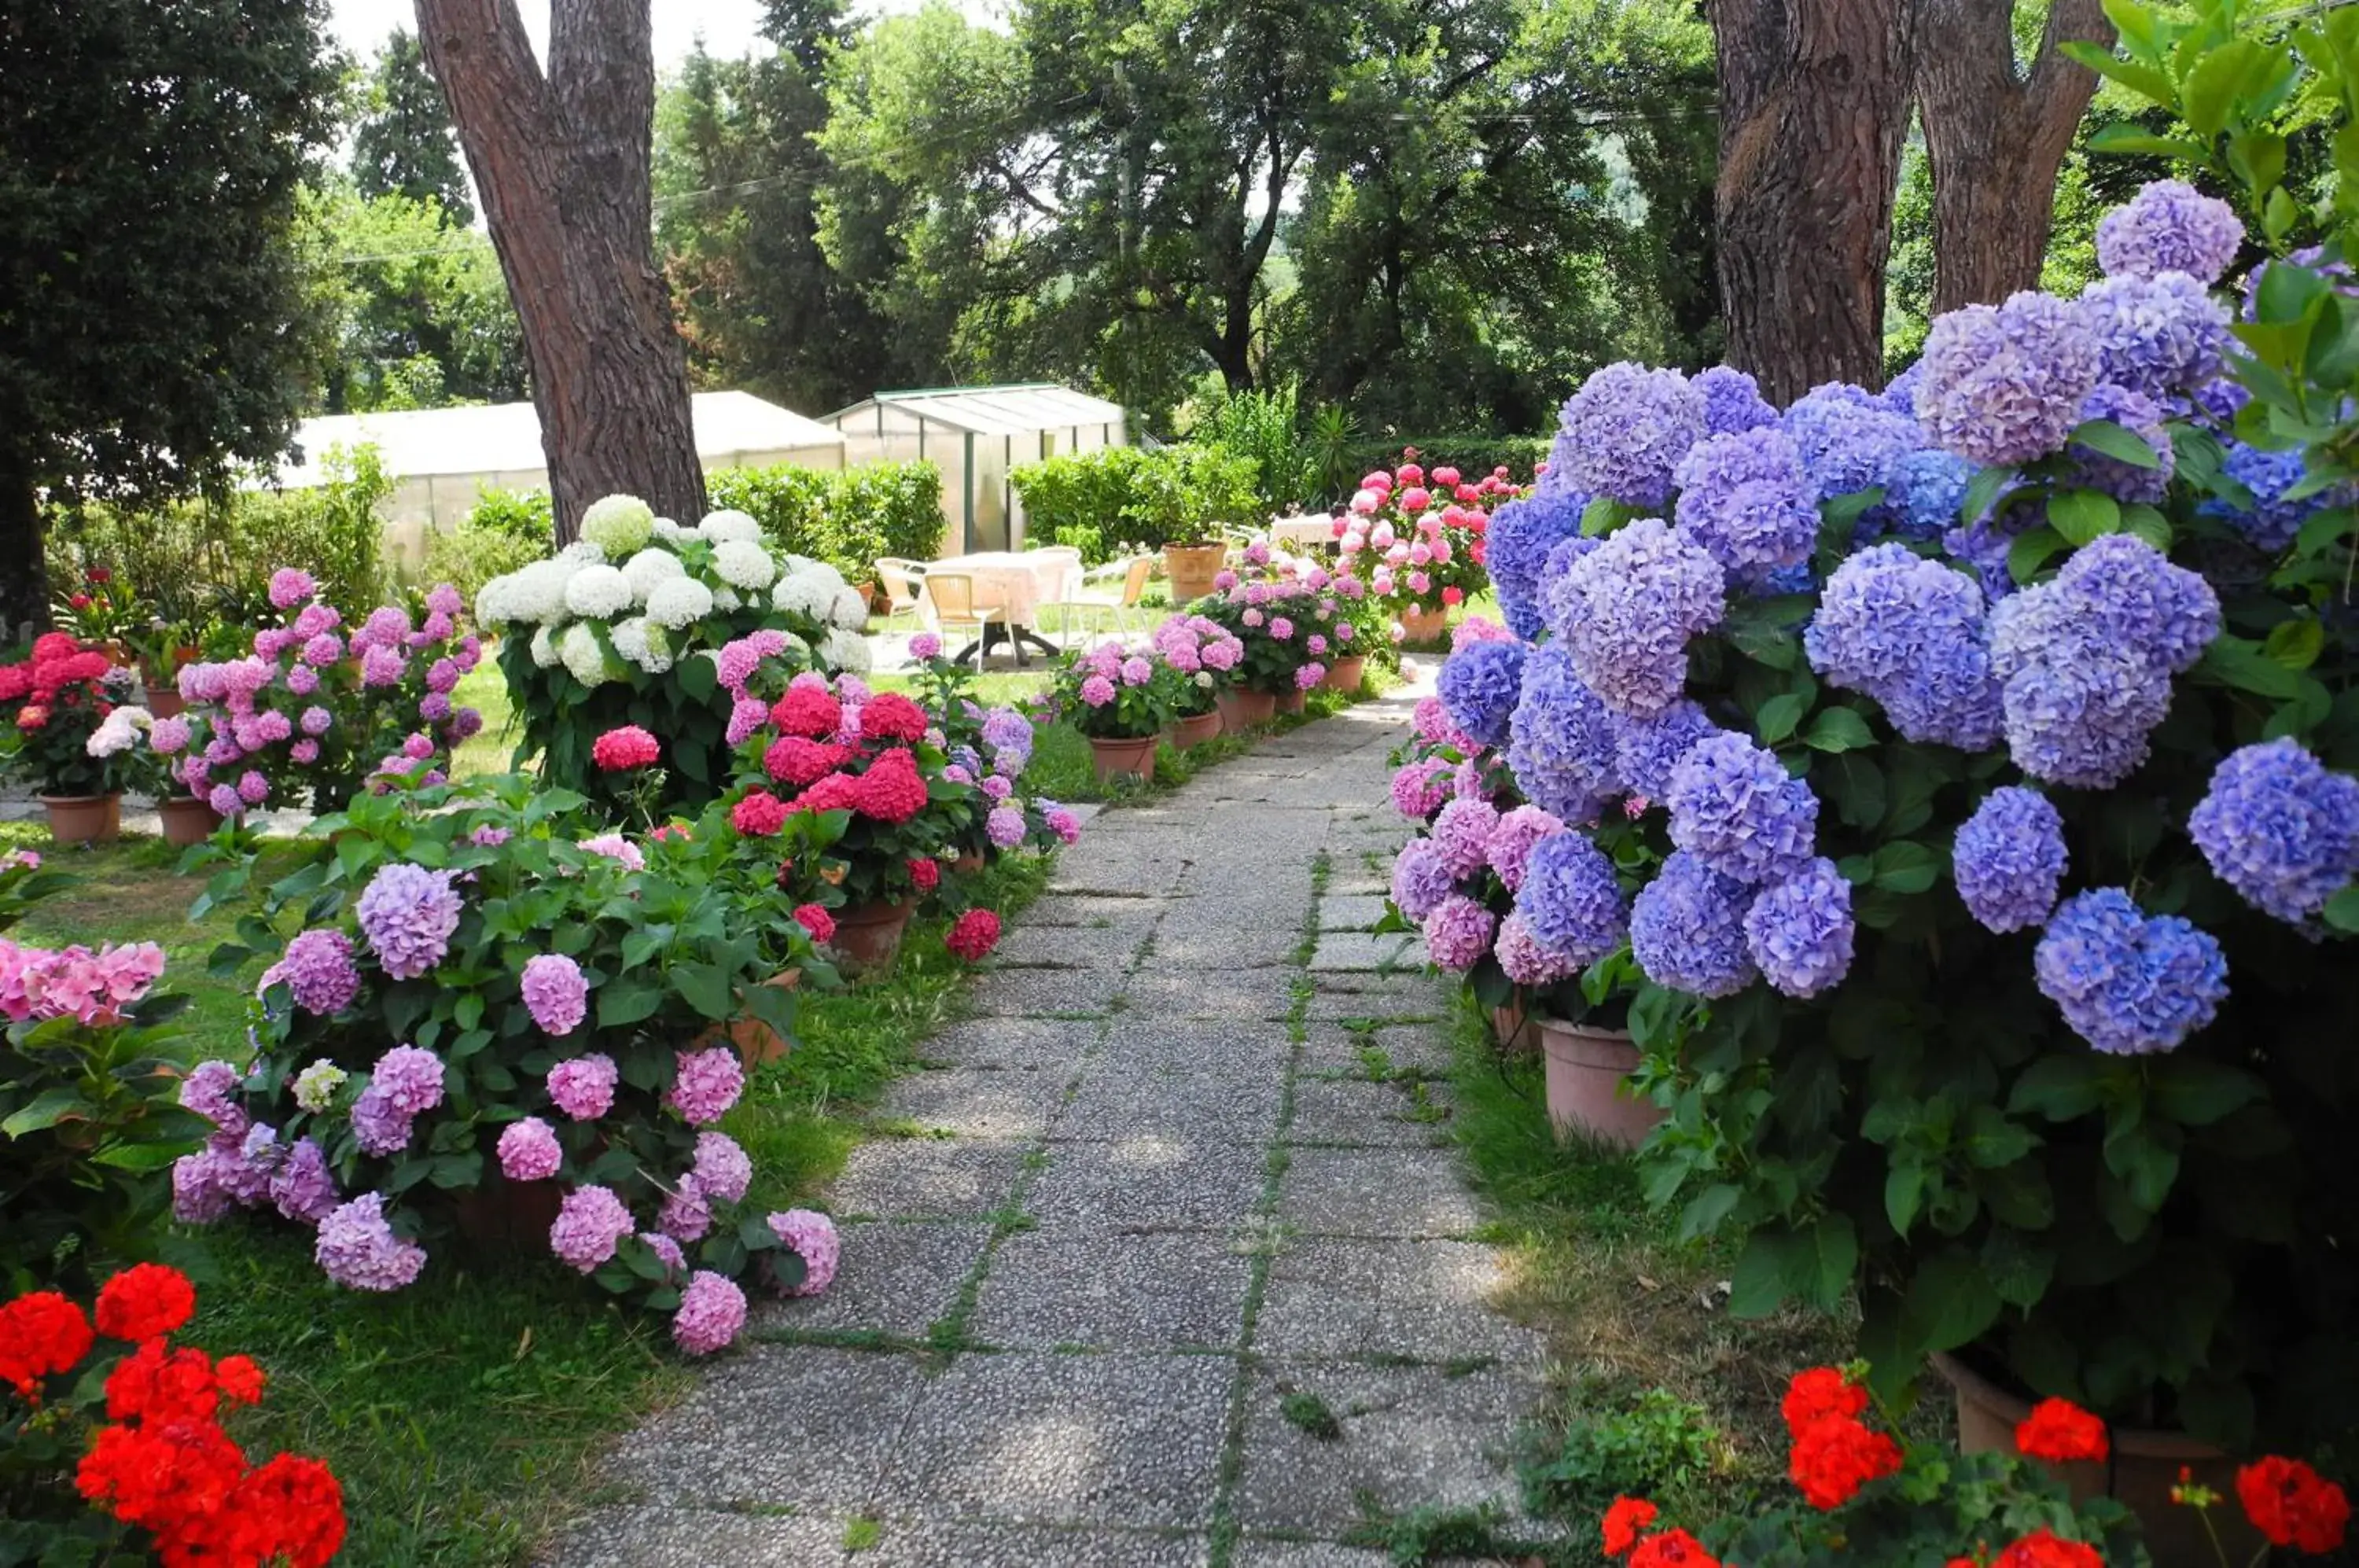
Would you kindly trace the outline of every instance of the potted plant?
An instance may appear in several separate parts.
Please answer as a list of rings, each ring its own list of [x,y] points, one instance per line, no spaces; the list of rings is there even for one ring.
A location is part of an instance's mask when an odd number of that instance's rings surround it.
[[[1223,568],[1230,548],[1216,526],[1193,530],[1185,537],[1167,542],[1162,549],[1171,603],[1176,606],[1187,606],[1214,592],[1213,579]]]
[[[9,722],[4,737],[8,772],[33,783],[48,813],[53,836],[61,844],[111,842],[120,831],[120,794],[138,761],[137,728],[147,717],[144,710],[124,707],[132,679],[103,653],[83,648],[72,634],[52,631],[37,639],[27,661],[0,669],[0,714]]]
[[[135,657],[130,642],[143,619],[132,591],[107,566],[86,567],[81,582],[57,598],[51,610],[60,628],[75,637],[84,649],[104,655],[113,664],[128,665]]]
[[[1352,642],[1351,615],[1365,592],[1356,579],[1285,554],[1258,540],[1246,549],[1244,574],[1224,571],[1219,578],[1219,594],[1200,604],[1199,613],[1239,642],[1245,652],[1233,667],[1233,688],[1219,698],[1226,724],[1234,732],[1266,722],[1282,707],[1299,712],[1304,694],[1323,683],[1328,659]]]
[[[1089,740],[1098,778],[1103,782],[1151,777],[1160,735],[1178,713],[1182,681],[1177,670],[1157,658],[1153,645],[1136,641],[1102,643],[1093,648],[1066,656],[1047,695],[1058,713]]]
[[[1394,640],[1426,645],[1441,640],[1456,607],[1489,585],[1483,565],[1491,507],[1516,497],[1516,489],[1501,474],[1468,483],[1454,467],[1438,467],[1430,474],[1417,463],[1412,448],[1396,474],[1378,471],[1367,475],[1344,511],[1338,540],[1339,564],[1366,580],[1371,597],[1392,615]]]
[[[125,637],[140,670],[143,703],[158,719],[179,716],[185,710],[186,702],[178,690],[178,671],[201,658],[202,637],[199,628],[188,623],[170,623],[158,619]]]
[[[1209,742],[1223,733],[1223,722],[1217,702],[1244,656],[1244,644],[1214,621],[1201,615],[1184,614],[1172,616],[1158,626],[1151,637],[1157,658],[1177,676],[1173,742],[1182,749]]]
[[[1043,849],[1077,841],[1081,823],[1070,810],[1036,793],[1029,772],[1038,729],[1034,718],[1013,706],[985,708],[969,695],[977,675],[972,667],[943,658],[940,637],[922,632],[910,640],[910,652],[920,667],[918,700],[931,722],[926,739],[940,746],[949,760],[943,776],[954,783],[974,783],[991,802],[983,815],[951,839],[945,849],[955,851],[951,870],[963,876],[973,876],[1000,856],[1024,848]]]
[[[158,764],[160,779],[156,793],[162,834],[169,845],[185,848],[205,841],[227,821],[243,813],[244,804],[233,783],[209,789],[201,795],[188,780],[205,778],[204,766],[212,737],[212,727],[206,711],[184,712],[154,719],[144,739]]]

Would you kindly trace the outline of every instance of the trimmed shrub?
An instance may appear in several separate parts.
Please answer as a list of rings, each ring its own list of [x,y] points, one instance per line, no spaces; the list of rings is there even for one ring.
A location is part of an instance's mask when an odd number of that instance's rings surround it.
[[[1121,446],[1016,467],[1010,477],[1027,510],[1028,536],[1034,542],[1081,547],[1092,565],[1110,557],[1125,543],[1157,548],[1232,527],[1250,527],[1262,518],[1256,462],[1215,446],[1177,445],[1151,450]]]
[[[784,550],[829,563],[854,583],[874,580],[874,562],[882,556],[930,561],[939,551],[946,525],[940,507],[940,474],[931,462],[878,463],[843,471],[821,471],[791,465],[723,471],[711,475],[707,487],[712,507],[741,510],[757,518],[772,543]]]
[[[477,506],[454,529],[429,533],[421,573],[426,583],[452,583],[471,606],[484,583],[549,556],[554,536],[551,501],[547,492],[482,489]]]

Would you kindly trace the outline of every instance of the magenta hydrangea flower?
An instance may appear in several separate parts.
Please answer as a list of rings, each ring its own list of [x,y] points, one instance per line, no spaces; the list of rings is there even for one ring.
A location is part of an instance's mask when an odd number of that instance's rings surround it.
[[[1433,813],[1450,798],[1451,764],[1444,759],[1430,757],[1408,763],[1395,772],[1389,789],[1394,807],[1405,817],[1420,822]]]
[[[713,1218],[709,1199],[693,1173],[682,1176],[674,1190],[668,1193],[659,1212],[658,1225],[661,1232],[685,1244],[691,1244],[703,1238],[711,1229]]]
[[[745,1325],[748,1306],[742,1289],[725,1276],[711,1270],[698,1270],[685,1289],[672,1324],[673,1338],[683,1351],[691,1355],[711,1355],[733,1343]]]
[[[822,1292],[837,1274],[841,1247],[840,1236],[831,1217],[815,1211],[798,1209],[769,1214],[766,1224],[783,1246],[797,1254],[804,1263],[804,1276],[799,1284],[778,1286],[781,1295],[810,1296]]]
[[[1116,691],[1114,683],[1104,676],[1093,674],[1083,680],[1079,690],[1080,698],[1084,704],[1093,707],[1102,707],[1114,699]]]
[[[265,992],[277,984],[286,983],[296,1007],[318,1016],[331,1016],[352,1005],[359,992],[363,979],[354,961],[353,942],[341,931],[329,928],[303,931],[290,941],[280,961],[264,973],[258,988]]]
[[[181,1083],[178,1096],[180,1105],[211,1120],[221,1133],[241,1138],[252,1123],[238,1099],[244,1075],[229,1062],[213,1060],[198,1064]]]
[[[613,1258],[622,1239],[635,1233],[636,1226],[626,1204],[608,1187],[593,1185],[576,1189],[561,1201],[559,1214],[550,1229],[550,1247],[557,1257],[585,1275]]]
[[[1487,859],[1490,844],[1500,822],[1500,813],[1484,800],[1462,797],[1445,803],[1432,824],[1430,836],[1444,866],[1458,878],[1469,877],[1484,867]]]
[[[562,1037],[579,1028],[585,1018],[588,985],[580,965],[572,958],[560,954],[541,954],[527,961],[521,973],[522,996],[536,1024],[547,1034]]]
[[[1516,807],[1499,817],[1484,853],[1489,866],[1511,893],[1520,888],[1531,850],[1543,839],[1564,829],[1564,822],[1541,808],[1527,804]]]
[[[314,596],[317,592],[317,582],[309,572],[294,568],[280,568],[270,578],[267,591],[271,604],[281,610],[290,609]]]
[[[687,1262],[684,1251],[679,1243],[659,1231],[640,1232],[637,1239],[647,1246],[664,1265],[669,1276],[676,1276],[686,1269]]]
[[[393,1107],[404,1116],[415,1116],[441,1105],[444,1095],[445,1064],[431,1051],[407,1043],[387,1051],[379,1060],[372,1073],[372,1089],[385,1095]]]
[[[697,1138],[692,1175],[705,1193],[732,1203],[743,1199],[750,1185],[754,1169],[749,1156],[734,1139],[721,1132],[703,1132]]]
[[[676,1080],[663,1098],[692,1126],[706,1126],[717,1121],[735,1104],[743,1091],[745,1080],[741,1057],[734,1048],[715,1048],[699,1051],[676,1051]]]
[[[449,874],[406,863],[394,863],[380,868],[358,900],[357,916],[364,936],[390,977],[407,980],[422,976],[441,962],[461,916],[461,901]]]
[[[342,1205],[321,1220],[315,1242],[315,1259],[331,1279],[346,1288],[382,1292],[403,1288],[415,1280],[426,1263],[425,1249],[397,1236],[384,1214],[385,1196],[372,1192]]]
[[[1420,924],[1430,954],[1435,964],[1446,971],[1461,974],[1470,969],[1490,950],[1497,919],[1479,902],[1463,895],[1451,894],[1433,908]]]
[[[620,1074],[614,1059],[603,1053],[593,1053],[558,1062],[548,1072],[547,1085],[551,1100],[573,1121],[594,1119],[606,1114],[612,1105]]]
[[[1500,922],[1494,952],[1506,978],[1519,985],[1543,986],[1556,985],[1580,972],[1580,964],[1539,942],[1520,913],[1515,913]]]
[[[510,1124],[502,1133],[497,1143],[497,1153],[504,1174],[512,1181],[541,1181],[555,1176],[562,1165],[562,1149],[553,1128],[539,1117],[527,1117]]]

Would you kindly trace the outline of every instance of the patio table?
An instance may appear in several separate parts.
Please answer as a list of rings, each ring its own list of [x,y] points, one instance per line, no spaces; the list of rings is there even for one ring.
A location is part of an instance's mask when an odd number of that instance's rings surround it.
[[[984,551],[935,561],[927,567],[929,572],[966,575],[973,580],[974,604],[994,610],[1002,625],[987,625],[977,639],[953,656],[960,661],[973,658],[978,667],[1001,635],[1009,637],[1018,664],[1023,664],[1025,642],[1053,657],[1060,651],[1036,631],[1039,606],[1073,598],[1082,569],[1071,558],[1036,551]],[[924,602],[928,619],[932,614],[930,599]]]

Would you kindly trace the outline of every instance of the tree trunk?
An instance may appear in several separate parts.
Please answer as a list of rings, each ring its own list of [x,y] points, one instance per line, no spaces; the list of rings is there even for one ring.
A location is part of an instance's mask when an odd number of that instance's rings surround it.
[[[1721,119],[1717,265],[1728,331],[1728,362],[1756,376],[1766,397],[1781,405],[1829,379],[1873,383],[1881,373],[1885,270],[1910,92],[1910,6],[1903,0],[1708,0],[1719,65]]]
[[[2038,285],[2050,230],[2056,179],[2097,81],[2094,73],[2062,55],[2058,45],[2074,39],[2110,47],[2115,35],[2099,0],[2052,0],[2039,51],[2027,76],[2017,76],[2009,8],[1983,0],[1917,0],[1917,37],[1940,43],[1918,51],[1915,89],[1934,183],[1935,284],[1932,310],[1939,314],[1972,303],[1994,303]]]
[[[38,485],[22,455],[0,447],[0,648],[9,647],[48,629],[50,623],[49,592],[46,568]]]
[[[513,0],[415,0],[427,59],[448,98],[525,336],[551,485],[558,543],[570,542],[589,503],[614,492],[640,495],[659,514],[693,523],[705,510],[705,488],[694,441],[685,352],[653,249],[650,213],[654,93],[650,0],[553,0],[548,71],[541,71]]]

